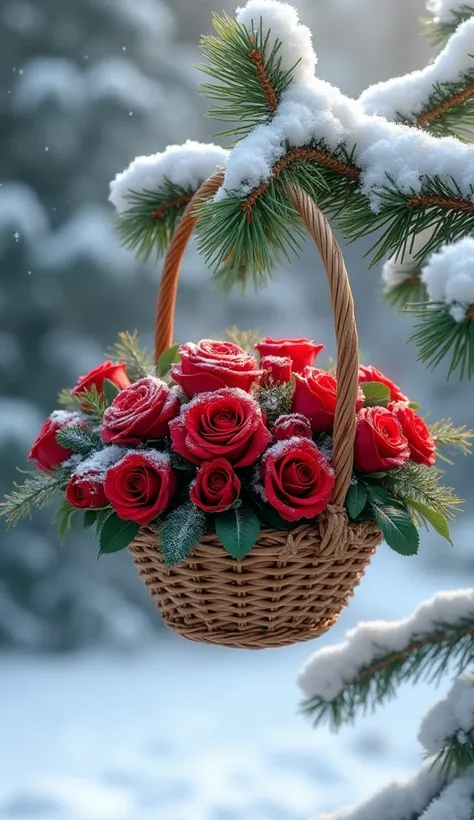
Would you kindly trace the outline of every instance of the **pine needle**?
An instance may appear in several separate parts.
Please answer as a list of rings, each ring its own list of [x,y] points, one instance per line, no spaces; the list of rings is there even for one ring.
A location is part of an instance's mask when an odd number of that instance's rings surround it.
[[[448,358],[449,362],[448,378],[457,371],[461,380],[473,378],[474,372],[474,320],[468,318],[463,322],[455,321],[444,304],[429,303],[425,305],[412,306],[408,311],[418,319],[413,333],[407,341],[414,341],[418,348],[418,359],[426,364],[430,369],[434,369],[443,359]]]
[[[23,518],[31,517],[32,508],[40,509],[53,501],[56,495],[60,490],[64,490],[70,476],[71,469],[63,466],[49,473],[40,472],[31,474],[21,485],[15,483],[13,492],[5,497],[5,502],[0,503],[0,515],[4,517],[8,527],[14,526]]]
[[[436,444],[438,457],[452,466],[453,463],[447,456],[445,452],[459,451],[464,455],[470,455],[472,451],[472,441],[474,437],[474,431],[466,429],[466,425],[455,427],[450,419],[445,419],[433,423],[429,425],[430,432]]]
[[[255,330],[241,330],[235,326],[226,329],[226,335],[231,342],[238,345],[248,352],[254,352],[254,348],[261,338],[260,334]]]
[[[108,354],[115,362],[122,361],[126,362],[127,374],[131,382],[135,382],[149,375],[155,375],[155,367],[152,359],[148,351],[140,347],[138,332],[134,330],[134,333],[122,332],[118,334],[118,340],[108,352]]]
[[[457,509],[462,502],[451,487],[444,486],[441,482],[443,473],[437,469],[409,461],[404,467],[388,472],[384,480],[384,485],[391,496],[408,504],[410,500],[420,503],[444,516],[451,521],[455,519]]]
[[[474,15],[474,6],[467,3],[455,10],[451,10],[451,15],[449,20],[441,22],[435,18],[421,18],[420,22],[424,25],[423,34],[428,36],[434,45],[440,45],[446,42],[456,30],[460,24]]]

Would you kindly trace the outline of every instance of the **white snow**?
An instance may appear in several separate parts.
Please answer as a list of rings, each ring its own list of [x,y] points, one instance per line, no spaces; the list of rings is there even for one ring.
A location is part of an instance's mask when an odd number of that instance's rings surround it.
[[[79,425],[83,421],[85,417],[82,413],[78,412],[73,412],[60,409],[52,412],[49,417],[52,422],[63,425]]]
[[[461,10],[465,7],[472,7],[474,12],[474,6],[470,0],[426,0],[426,8],[435,18],[441,22],[448,22],[451,20],[453,13]]]
[[[420,742],[428,754],[433,755],[440,751],[445,747],[447,739],[462,732],[461,738],[474,728],[474,674],[466,673],[457,679],[446,697],[430,709],[423,719],[418,736]]]
[[[433,93],[433,85],[459,81],[467,72],[474,69],[474,17],[461,24],[436,59],[423,69],[370,86],[359,96],[359,101],[368,114],[377,114],[393,121],[401,116],[409,120],[416,120],[417,116],[426,108],[429,100]]]
[[[109,467],[115,464],[121,460],[126,452],[125,448],[114,445],[110,445],[94,453],[79,463],[74,471],[74,475],[80,477],[89,474],[93,474],[96,480],[105,481],[106,474]]]
[[[419,820],[472,820],[474,805],[474,767],[470,767],[464,776],[455,780],[444,788],[439,797],[435,798],[425,812],[420,816]]]
[[[449,312],[456,322],[464,321],[467,312],[474,303],[474,238],[466,237],[450,245],[445,245],[437,252],[431,255],[426,265],[422,271],[421,277],[427,288],[431,302],[441,302],[449,306]]]
[[[313,77],[317,59],[312,44],[312,35],[310,29],[299,22],[298,12],[292,5],[276,0],[249,0],[245,6],[236,10],[236,20],[250,31],[258,30],[261,19],[264,32],[270,30],[271,34],[268,41],[267,53],[270,53],[277,39],[281,43],[278,53],[283,71],[293,69],[293,76],[295,80],[301,80],[308,79]]]
[[[411,236],[409,240],[399,253],[384,263],[382,270],[382,279],[387,288],[393,287],[410,278],[415,273],[420,271],[420,263],[414,261],[414,258],[430,239],[434,233],[435,227],[431,227]]]
[[[183,145],[170,145],[162,152],[147,156],[136,157],[124,171],[118,174],[110,184],[109,199],[120,215],[130,207],[128,196],[129,192],[156,191],[167,181],[186,190],[196,190],[217,168],[225,167],[229,152],[219,146],[187,140]]]
[[[345,642],[317,650],[301,668],[298,678],[298,684],[306,697],[316,696],[328,701],[336,698],[353,679],[366,667],[376,660],[392,652],[402,650],[415,640],[433,631],[438,623],[455,626],[462,617],[474,618],[474,588],[465,590],[440,592],[424,602],[407,618],[396,621],[381,621],[362,622],[348,632]]]

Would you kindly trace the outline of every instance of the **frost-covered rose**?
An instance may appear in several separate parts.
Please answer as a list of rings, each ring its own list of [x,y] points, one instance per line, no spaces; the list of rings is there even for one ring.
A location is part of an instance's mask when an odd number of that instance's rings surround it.
[[[191,487],[190,494],[191,501],[198,507],[208,513],[218,513],[229,509],[238,497],[240,491],[241,483],[228,459],[219,458],[209,462],[203,463],[199,469],[196,478]]]
[[[410,448],[401,426],[395,415],[390,410],[380,407],[367,407],[360,410],[357,417],[357,424],[355,440],[354,465],[356,469],[364,473],[386,471],[402,466],[410,460]]]
[[[265,356],[261,359],[260,365],[263,371],[261,382],[262,387],[267,388],[271,388],[278,384],[290,382],[292,375],[292,361],[289,357]]]
[[[102,508],[108,505],[108,500],[105,494],[104,486],[102,478],[99,473],[92,471],[77,475],[73,474],[66,488],[66,499],[68,503],[77,508],[84,509]]]
[[[294,437],[312,438],[312,431],[309,419],[300,414],[292,413],[293,414],[283,415],[278,418],[272,428],[272,434],[275,440],[279,441],[288,439]]]
[[[116,395],[112,403],[105,411],[101,433],[103,442],[126,445],[135,445],[141,442],[152,439],[159,439],[167,435],[169,431],[169,421],[179,413],[180,401],[175,391],[171,390],[166,383],[159,379],[151,376],[142,379],[134,383]]]
[[[124,520],[130,520],[144,526],[152,522],[158,515],[164,511],[176,489],[177,483],[175,471],[171,468],[169,456],[154,450],[146,450],[142,452],[131,452],[107,470],[105,482],[105,493],[109,502],[119,517]]]
[[[199,393],[217,390],[227,387],[235,387],[250,393],[253,385],[259,381],[262,372],[258,367],[256,359],[237,345],[230,342],[205,339],[196,344],[192,343],[186,343],[178,350],[182,361],[171,369],[171,375],[175,382],[180,385],[190,399]]]
[[[83,417],[78,413],[72,413],[65,411],[55,411],[45,420],[39,433],[32,446],[28,456],[28,460],[34,461],[37,467],[47,473],[68,459],[72,456],[72,451],[61,446],[57,441],[57,433],[65,426],[77,426],[83,424]]]
[[[424,420],[419,416],[410,408],[402,403],[389,404],[389,409],[393,412],[400,424],[404,435],[408,442],[411,460],[429,466],[434,466],[436,459],[436,445]]]

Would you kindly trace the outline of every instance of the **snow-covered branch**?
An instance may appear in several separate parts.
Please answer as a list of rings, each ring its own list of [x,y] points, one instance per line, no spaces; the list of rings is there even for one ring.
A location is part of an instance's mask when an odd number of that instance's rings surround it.
[[[474,675],[471,673],[463,675],[456,680],[447,696],[430,709],[423,719],[418,737],[428,756],[436,756],[436,760],[447,772],[457,775],[464,775],[467,769],[474,765]]]
[[[436,21],[445,22],[449,22],[454,14],[463,10],[471,10],[472,14],[474,14],[474,4],[466,0],[427,0],[426,5],[427,10],[433,15]]]
[[[466,237],[450,245],[446,245],[438,252],[431,255],[421,274],[422,281],[426,286],[431,303],[440,303],[447,306],[450,315],[458,322],[463,322],[474,306],[474,238]]]
[[[419,679],[424,676],[432,680],[444,673],[449,660],[460,673],[474,655],[474,589],[451,592],[441,592],[425,602],[409,617],[399,621],[363,622],[347,633],[346,642],[322,649],[313,654],[300,670],[298,683],[306,699],[302,710],[318,723],[327,717],[335,727],[353,721],[359,711],[364,712],[394,695],[398,686],[402,681]]]

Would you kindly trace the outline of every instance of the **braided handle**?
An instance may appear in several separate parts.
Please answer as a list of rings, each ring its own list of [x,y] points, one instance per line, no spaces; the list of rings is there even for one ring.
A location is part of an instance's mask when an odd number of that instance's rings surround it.
[[[352,295],[348,276],[341,251],[324,216],[311,198],[303,190],[292,188],[288,192],[291,201],[314,240],[322,259],[326,272],[330,289],[337,346],[337,398],[333,437],[333,451],[332,462],[335,474],[335,483],[332,500],[333,507],[342,508],[352,475],[354,444],[356,428],[356,404],[358,392],[358,340]],[[185,210],[171,241],[165,261],[157,301],[155,332],[155,361],[157,362],[163,351],[173,344],[174,313],[180,268],[185,249],[197,220],[196,207],[197,201],[216,192],[223,182],[224,172],[220,171],[214,174],[200,187]]]

